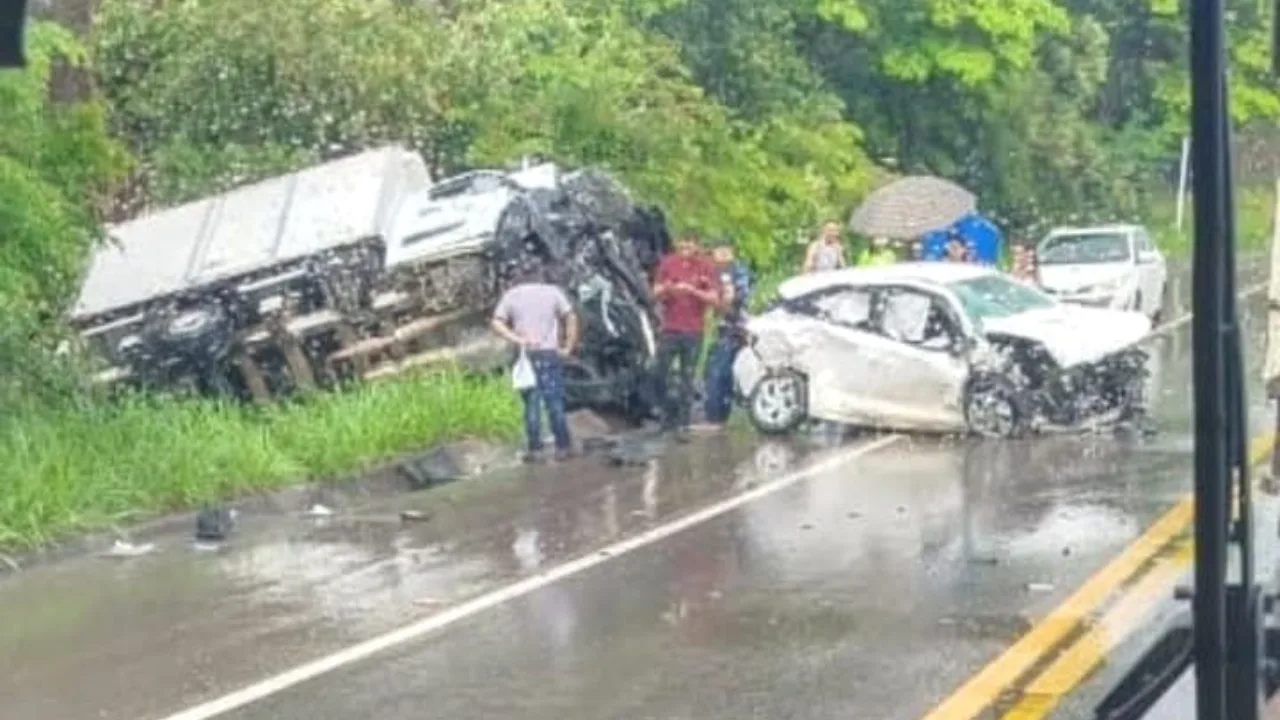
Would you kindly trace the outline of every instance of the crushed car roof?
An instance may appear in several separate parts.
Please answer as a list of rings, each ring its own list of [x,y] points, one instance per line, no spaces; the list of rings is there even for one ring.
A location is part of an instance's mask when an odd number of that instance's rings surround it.
[[[777,289],[782,298],[793,298],[829,287],[844,285],[880,284],[899,282],[945,284],[998,273],[995,269],[979,265],[959,263],[935,262],[914,262],[880,266],[858,267],[804,274],[786,280]]]
[[[404,194],[429,187],[431,181],[422,158],[403,147],[392,145],[339,159],[150,214],[107,228],[108,241],[94,251],[71,318],[82,319],[141,303],[384,234]]]

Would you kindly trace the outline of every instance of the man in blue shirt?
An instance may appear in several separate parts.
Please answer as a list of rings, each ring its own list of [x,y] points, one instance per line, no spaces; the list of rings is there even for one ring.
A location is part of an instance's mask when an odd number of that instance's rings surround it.
[[[732,245],[728,240],[722,240],[713,245],[711,252],[716,274],[721,287],[721,302],[718,308],[718,320],[715,341],[710,350],[705,367],[705,419],[708,425],[722,427],[727,421],[732,410],[734,389],[733,366],[737,354],[746,343],[746,307],[750,291],[750,274],[745,264],[735,261]]]

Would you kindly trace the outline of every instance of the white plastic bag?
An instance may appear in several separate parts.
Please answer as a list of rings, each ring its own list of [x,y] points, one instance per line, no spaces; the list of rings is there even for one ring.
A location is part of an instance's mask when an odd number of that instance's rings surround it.
[[[518,391],[528,390],[533,388],[537,385],[537,380],[533,365],[526,351],[522,349],[517,360],[512,369],[512,384],[514,389]]]

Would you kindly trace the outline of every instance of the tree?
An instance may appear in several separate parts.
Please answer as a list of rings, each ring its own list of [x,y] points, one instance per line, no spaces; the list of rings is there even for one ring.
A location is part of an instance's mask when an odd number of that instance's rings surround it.
[[[128,164],[123,149],[107,136],[102,108],[95,101],[53,105],[47,100],[48,87],[56,62],[78,67],[85,61],[85,50],[67,30],[51,23],[35,22],[26,32],[28,68],[0,72],[0,227],[5,228],[0,243],[0,365],[10,370],[0,385],[0,405],[15,407],[19,397],[58,385],[67,378],[50,361],[49,350],[60,335],[61,321],[85,257],[98,235],[95,221]]]
[[[677,46],[632,21],[616,7],[557,0],[458,3],[445,10],[384,0],[298,0],[288,3],[229,0],[216,4],[107,0],[94,37],[101,84],[113,103],[114,121],[154,173],[153,187],[161,203],[190,198],[329,155],[393,141],[417,147],[441,175],[471,166],[501,164],[530,152],[568,163],[601,165],[615,172],[645,198],[663,204],[680,224],[738,236],[747,255],[760,262],[771,262],[778,249],[775,240],[842,208],[867,181],[869,164],[859,150],[857,131],[841,118],[838,103],[817,104],[802,117],[738,118],[703,90],[684,67]]]

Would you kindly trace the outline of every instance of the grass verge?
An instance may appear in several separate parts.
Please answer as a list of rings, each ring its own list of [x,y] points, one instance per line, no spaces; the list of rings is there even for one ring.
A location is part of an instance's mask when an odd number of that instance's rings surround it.
[[[396,454],[463,437],[507,439],[519,433],[518,402],[504,377],[477,379],[453,371],[358,386],[346,392],[322,394],[262,409],[224,402],[140,397],[107,405],[27,412],[0,430],[0,548],[23,550],[44,545],[71,533],[95,529],[317,477],[355,470]]]

